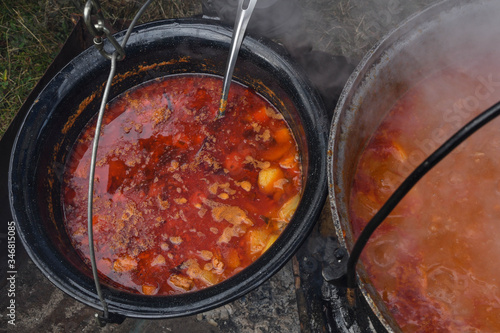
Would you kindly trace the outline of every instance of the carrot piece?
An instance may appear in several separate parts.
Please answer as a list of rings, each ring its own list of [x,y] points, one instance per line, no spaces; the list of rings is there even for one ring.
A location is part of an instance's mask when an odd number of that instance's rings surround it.
[[[142,293],[146,295],[154,295],[158,292],[159,288],[156,286],[149,285],[145,284],[146,285],[142,285]]]
[[[268,149],[267,150],[262,152],[262,157],[267,160],[270,161],[277,161],[284,156],[290,151],[291,144],[285,142]]]
[[[260,123],[267,122],[265,121],[269,120],[269,116],[267,115],[265,107],[263,107],[254,112],[253,115],[252,119]]]
[[[233,268],[235,268],[240,267],[241,263],[238,252],[236,249],[232,248],[230,248],[227,252],[224,257],[226,263],[228,267]]]
[[[284,127],[278,130],[274,133],[274,137],[275,141],[281,144],[282,143],[287,143],[292,142],[292,137],[288,128]]]

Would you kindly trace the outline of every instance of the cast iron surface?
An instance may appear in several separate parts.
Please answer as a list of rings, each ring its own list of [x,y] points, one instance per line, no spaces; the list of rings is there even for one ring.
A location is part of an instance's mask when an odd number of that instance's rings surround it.
[[[349,307],[346,295],[346,289],[345,284],[338,280],[341,274],[341,269],[337,272],[338,266],[332,262],[343,263],[347,255],[338,241],[332,223],[330,208],[326,205],[318,222],[307,239],[297,252],[295,257],[298,263],[299,269],[297,273],[300,277],[300,284],[297,288],[297,298],[301,316],[299,321],[303,324],[301,328],[303,333],[321,332],[342,333],[355,333],[384,332],[385,329],[363,298],[358,298],[358,306],[354,309]],[[335,279],[335,283],[327,282]]]
[[[68,64],[49,84],[37,99],[24,121],[15,143],[10,163],[9,184],[11,207],[18,225],[19,235],[32,259],[47,277],[62,290],[84,303],[99,308],[89,271],[74,252],[62,227],[58,187],[65,156],[80,131],[92,116],[94,112],[82,112],[65,135],[59,135],[75,106],[100,88],[108,69],[108,63],[99,56],[95,50],[89,49]],[[195,313],[219,306],[241,296],[261,284],[287,262],[307,235],[320,213],[326,196],[326,148],[328,121],[324,115],[321,102],[302,73],[296,68],[279,47],[266,41],[246,38],[242,48],[242,66],[234,72],[239,81],[260,90],[261,84],[252,77],[257,72],[263,78],[279,78],[266,87],[277,94],[266,96],[273,102],[282,101],[289,114],[285,115],[299,140],[302,151],[309,152],[309,163],[303,170],[308,173],[303,201],[290,225],[272,248],[253,265],[236,276],[218,285],[195,293],[165,297],[148,297],[121,292],[111,288],[104,288],[105,297],[109,301],[110,311],[132,317],[165,318]],[[194,20],[176,20],[147,24],[138,28],[140,32],[131,35],[126,57],[131,60],[119,63],[118,73],[123,73],[142,64],[180,59],[180,52],[188,52],[193,62],[175,62],[159,66],[153,69],[143,68],[137,75],[124,78],[113,87],[112,97],[142,81],[167,74],[188,71],[221,74],[225,58],[220,55],[226,53],[230,39],[230,30],[217,24]],[[97,95],[85,110],[95,110],[99,99]],[[61,147],[55,156],[50,149],[56,145]],[[303,113],[299,114],[291,109],[294,103]],[[178,44],[182,44],[183,50],[175,51]],[[52,174],[46,179],[48,169],[52,169]],[[53,198],[51,203],[42,199]]]
[[[410,86],[411,82],[415,82],[434,70],[447,66],[456,54],[466,57],[476,57],[474,33],[489,31],[488,26],[497,22],[498,5],[493,1],[443,1],[410,18],[381,40],[360,63],[346,84],[336,108],[330,130],[328,163],[329,197],[335,227],[342,246],[352,249],[354,241],[348,215],[348,203],[350,196],[350,188],[356,167],[357,160],[367,142],[393,104]],[[370,306],[388,331],[399,331],[400,329],[371,283],[361,262],[358,266],[358,278],[360,290]],[[480,25],[475,26],[467,25],[475,15],[483,18]],[[445,44],[435,35],[448,36]],[[461,30],[460,34],[452,33]]]

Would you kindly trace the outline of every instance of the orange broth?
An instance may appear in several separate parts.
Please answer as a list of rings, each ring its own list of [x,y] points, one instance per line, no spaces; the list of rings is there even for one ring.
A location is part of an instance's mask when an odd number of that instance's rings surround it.
[[[404,332],[500,332],[500,240],[500,119],[496,119],[474,134],[428,173],[401,202],[375,233],[362,254],[362,261],[373,284]],[[357,237],[362,229],[408,174],[441,144],[469,120],[500,100],[500,76],[490,70],[497,57],[491,56],[465,66],[454,66],[438,71],[415,85],[395,104],[373,136],[360,157],[351,193],[350,212],[354,232]]]
[[[128,291],[150,295],[166,295],[198,290],[218,283],[234,275],[252,263],[272,245],[290,220],[299,202],[302,186],[301,165],[297,145],[284,118],[272,105],[250,88],[232,83],[226,116],[216,120],[222,84],[221,78],[198,75],[178,75],[155,80],[129,90],[112,101],[105,112],[97,157],[93,209],[93,226],[98,270],[111,285]],[[88,264],[89,256],[86,211],[91,148],[95,127],[95,118],[81,134],[67,161],[62,194],[66,229],[73,245]]]

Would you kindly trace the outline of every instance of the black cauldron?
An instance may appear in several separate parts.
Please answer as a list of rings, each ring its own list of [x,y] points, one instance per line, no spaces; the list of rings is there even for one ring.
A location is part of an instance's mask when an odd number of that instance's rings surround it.
[[[95,289],[91,270],[82,260],[73,248],[64,228],[61,204],[61,181],[67,155],[83,128],[97,112],[111,64],[92,47],[79,55],[55,76],[40,94],[29,110],[17,135],[10,160],[9,177],[10,206],[17,225],[19,235],[30,257],[47,278],[67,294],[94,308],[101,308]],[[309,233],[321,212],[327,192],[327,141],[329,124],[321,101],[299,68],[294,64],[281,47],[267,40],[247,36],[244,40],[234,74],[235,80],[254,89],[266,98],[282,112],[297,139],[302,160],[304,189],[302,199],[289,225],[272,247],[253,264],[232,278],[204,290],[173,296],[148,296],[133,294],[104,285],[103,292],[111,313],[140,318],[166,318],[195,314],[230,302],[257,287],[281,268],[292,256]],[[136,28],[128,41],[125,60],[118,63],[109,99],[145,81],[168,75],[186,73],[205,73],[223,76],[231,37],[231,29],[207,20],[186,19],[153,22]],[[116,38],[120,42],[125,33],[117,33]]]

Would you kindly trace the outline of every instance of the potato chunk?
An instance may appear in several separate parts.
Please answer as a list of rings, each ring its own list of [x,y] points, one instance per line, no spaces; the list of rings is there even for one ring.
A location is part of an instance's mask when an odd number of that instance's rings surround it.
[[[201,270],[199,275],[199,279],[203,281],[206,285],[210,286],[218,283],[219,281],[219,280],[218,276],[210,271],[205,270]]]
[[[271,234],[268,239],[266,246],[264,248],[261,253],[263,253],[268,250],[271,246],[277,239],[279,236],[279,234]]]
[[[283,178],[283,173],[281,169],[279,168],[273,167],[269,167],[271,168],[264,169],[259,172],[258,179],[258,183],[259,187],[263,192],[268,193],[272,193],[274,189],[274,183]]]
[[[301,195],[297,194],[286,202],[280,209],[278,213],[279,220],[280,219],[284,221],[289,222],[294,213],[297,208],[300,201],[300,196]]]
[[[252,230],[247,233],[248,237],[248,249],[250,253],[250,254],[254,255],[255,254],[260,254],[267,244],[269,235],[269,231],[265,229],[256,229]]]

